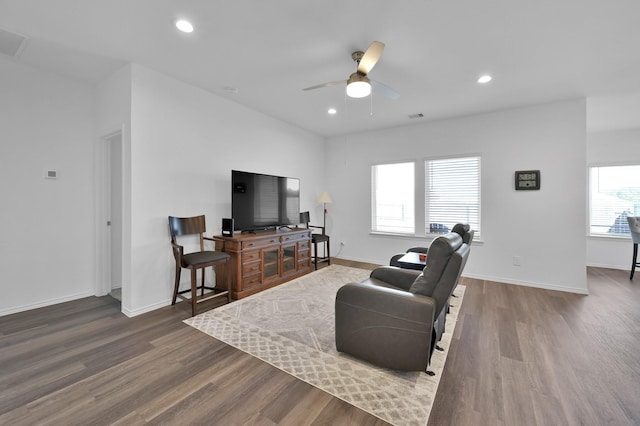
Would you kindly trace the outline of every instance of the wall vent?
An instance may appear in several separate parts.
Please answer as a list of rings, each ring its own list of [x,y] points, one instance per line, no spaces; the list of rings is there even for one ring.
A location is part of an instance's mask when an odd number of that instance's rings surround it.
[[[424,114],[422,113],[418,113],[416,114],[412,114],[408,116],[411,119],[423,118],[424,116]]]
[[[0,28],[0,53],[10,56],[16,57],[20,55],[27,41],[27,37],[5,30]]]

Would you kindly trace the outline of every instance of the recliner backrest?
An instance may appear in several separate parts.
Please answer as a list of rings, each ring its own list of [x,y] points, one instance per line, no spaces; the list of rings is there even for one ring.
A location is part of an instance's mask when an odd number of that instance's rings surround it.
[[[466,224],[459,223],[453,226],[452,232],[458,233],[462,238],[464,243],[468,244],[470,245],[473,239],[474,233],[474,232],[470,227],[470,225]]]
[[[410,288],[410,292],[427,296],[434,298],[436,302],[436,309],[435,313],[437,317],[446,304],[458,281],[469,254],[470,248],[458,233],[451,232],[435,239],[429,248],[426,265],[423,271],[416,279]]]

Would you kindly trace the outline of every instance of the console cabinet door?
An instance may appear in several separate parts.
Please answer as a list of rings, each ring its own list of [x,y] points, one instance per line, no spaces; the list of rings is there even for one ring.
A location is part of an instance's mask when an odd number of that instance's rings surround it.
[[[280,247],[272,247],[268,248],[262,249],[262,265],[263,271],[262,275],[263,279],[263,282],[267,282],[272,279],[278,278],[280,274],[279,269],[279,255]]]
[[[286,275],[297,271],[296,258],[296,243],[291,245],[287,245],[282,247],[282,275]]]

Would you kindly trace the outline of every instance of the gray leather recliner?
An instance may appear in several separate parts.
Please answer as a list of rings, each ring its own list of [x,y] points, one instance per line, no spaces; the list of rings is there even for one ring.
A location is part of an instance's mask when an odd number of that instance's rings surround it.
[[[451,232],[458,233],[462,237],[464,242],[470,245],[472,241],[474,236],[474,232],[468,224],[457,223],[452,229]],[[398,260],[406,254],[411,252],[427,254],[428,250],[428,247],[418,246],[407,249],[405,253],[399,253],[392,256],[390,260],[389,265],[399,267],[401,266]]]
[[[451,232],[434,239],[429,248],[426,266],[422,272],[386,266],[375,269],[367,280],[360,283],[349,283],[340,288],[336,296],[335,307],[335,337],[337,350],[382,367],[410,371],[426,371],[436,339],[436,319],[446,314],[449,298],[454,290],[470,252],[470,247],[458,233]]]

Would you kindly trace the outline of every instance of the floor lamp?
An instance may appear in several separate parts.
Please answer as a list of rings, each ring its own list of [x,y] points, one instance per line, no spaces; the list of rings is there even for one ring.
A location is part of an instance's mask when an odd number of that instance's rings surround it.
[[[327,212],[326,205],[328,203],[332,203],[332,200],[329,194],[326,191],[321,193],[317,200],[318,203],[322,203],[323,205],[323,227],[326,228],[326,216]]]

